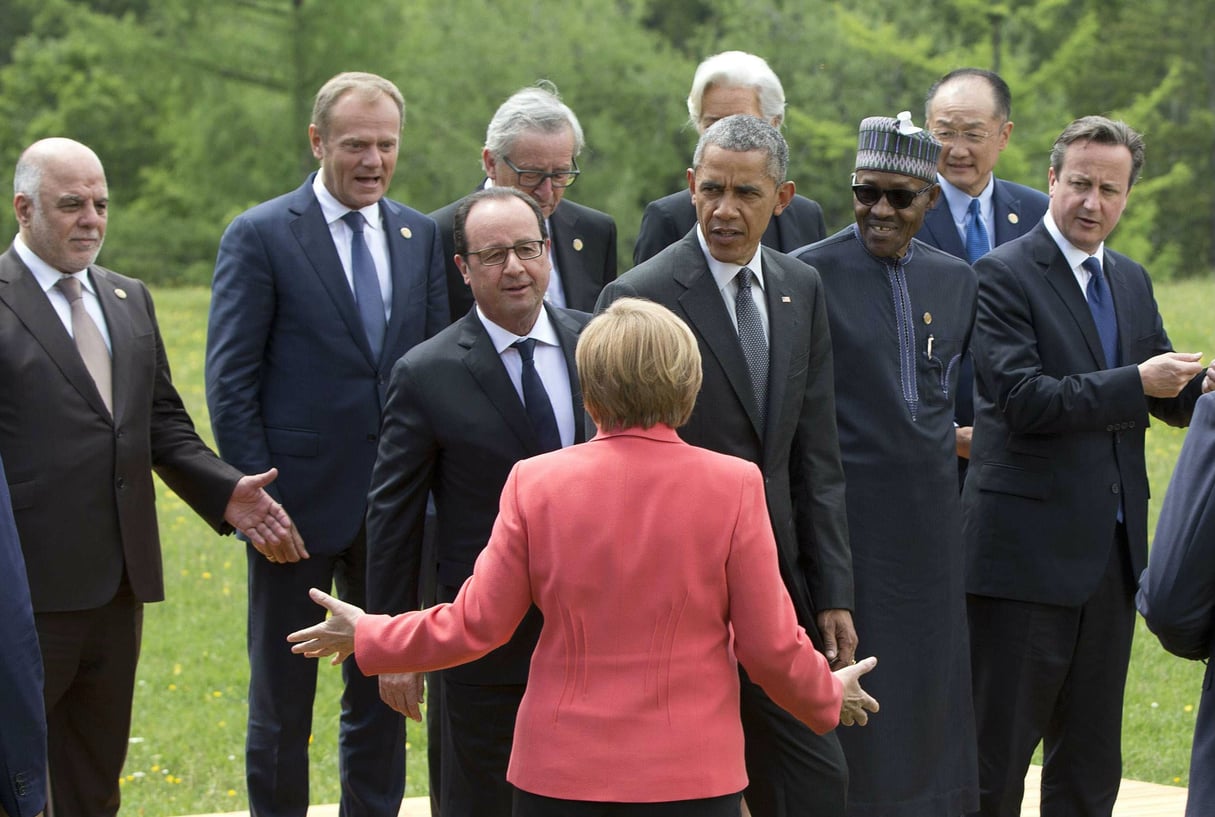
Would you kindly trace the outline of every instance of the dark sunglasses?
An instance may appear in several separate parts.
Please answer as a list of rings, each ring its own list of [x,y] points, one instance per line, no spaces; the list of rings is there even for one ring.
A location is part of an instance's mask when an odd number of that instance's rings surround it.
[[[857,201],[866,206],[873,206],[877,204],[884,194],[888,203],[895,209],[901,210],[910,207],[916,198],[932,189],[935,183],[930,183],[918,192],[905,189],[883,189],[873,184],[852,184],[852,190]]]

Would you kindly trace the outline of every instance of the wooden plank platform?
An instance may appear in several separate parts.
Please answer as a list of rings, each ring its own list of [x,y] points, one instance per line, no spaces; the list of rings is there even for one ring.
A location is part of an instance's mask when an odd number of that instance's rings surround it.
[[[1118,799],[1113,812],[1113,817],[1183,817],[1187,790],[1181,787],[1168,786],[1123,779]],[[1022,809],[1022,817],[1040,817],[1039,800],[1041,767],[1031,766],[1026,779],[1026,794]],[[429,799],[424,797],[408,798],[403,802],[399,817],[429,817]],[[308,817],[338,817],[338,805],[317,805],[309,808]],[[224,815],[191,815],[188,817],[249,817],[248,810]]]

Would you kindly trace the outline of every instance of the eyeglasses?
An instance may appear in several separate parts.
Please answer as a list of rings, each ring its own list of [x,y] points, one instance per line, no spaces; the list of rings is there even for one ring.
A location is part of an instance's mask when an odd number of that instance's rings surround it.
[[[520,241],[512,246],[486,248],[479,251],[465,253],[465,256],[478,256],[483,266],[499,266],[506,263],[509,253],[513,251],[516,257],[521,261],[531,260],[540,257],[544,252],[544,243],[543,239]]]
[[[883,189],[873,184],[852,184],[852,190],[857,201],[866,206],[875,206],[884,195],[887,201],[894,209],[901,210],[910,207],[917,198],[934,187],[936,183],[931,183],[917,191],[902,189]]]
[[[991,137],[992,133],[980,130],[971,130],[960,132],[956,130],[943,128],[931,130],[932,135],[942,144],[955,142],[960,140],[972,145],[980,145]]]
[[[551,179],[552,186],[556,188],[563,188],[571,186],[576,180],[581,171],[578,167],[576,160],[571,160],[573,167],[570,169],[550,172],[522,169],[514,165],[508,157],[503,156],[502,160],[517,176],[516,186],[521,188],[532,189],[540,186],[547,179]]]

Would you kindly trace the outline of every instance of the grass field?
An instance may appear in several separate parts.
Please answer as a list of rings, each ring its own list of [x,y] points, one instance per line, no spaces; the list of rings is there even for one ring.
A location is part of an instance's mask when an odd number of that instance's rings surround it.
[[[245,650],[245,547],[233,538],[218,538],[162,485],[159,500],[168,601],[147,607],[130,750],[124,775],[124,814],[154,817],[246,809],[243,754],[248,672]],[[1203,670],[1202,664],[1177,659],[1164,653],[1140,622],[1133,657],[1124,717],[1125,777],[1160,783],[1186,785],[1189,749]],[[156,292],[158,312],[176,382],[204,437],[210,439],[203,389],[203,353],[208,292],[202,288]],[[1215,354],[1215,285],[1207,281],[1161,285],[1156,293],[1175,348],[1202,352],[1207,360]],[[340,672],[322,662],[313,727],[311,790],[313,803],[336,802],[338,794],[336,747]],[[1149,463],[1155,495],[1152,502],[1152,526],[1185,432],[1155,424],[1148,435]],[[426,794],[425,733],[410,724],[408,795]]]

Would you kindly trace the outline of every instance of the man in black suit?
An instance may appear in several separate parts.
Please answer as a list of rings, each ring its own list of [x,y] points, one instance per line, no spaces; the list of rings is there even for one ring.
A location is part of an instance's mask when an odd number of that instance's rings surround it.
[[[716,121],[731,115],[744,114],[760,118],[779,130],[785,115],[785,96],[780,80],[762,57],[739,51],[729,51],[709,57],[698,66],[687,101],[690,123],[701,134]],[[633,253],[633,261],[636,266],[684,237],[696,222],[696,211],[687,188],[647,204]],[[826,237],[827,233],[822,209],[817,202],[795,194],[781,212],[770,219],[761,239],[763,245],[786,253]]]
[[[0,722],[5,726],[0,732],[0,815],[7,817],[32,817],[43,812],[47,798],[47,734],[43,695],[43,669],[22,550],[12,512],[7,479],[0,462],[0,639],[5,646],[5,660],[0,663]]]
[[[697,336],[703,361],[704,383],[691,419],[678,433],[689,443],[747,459],[761,467],[783,575],[803,626],[835,667],[853,662],[857,642],[852,622],[853,588],[844,503],[844,481],[836,430],[831,343],[821,282],[815,269],[759,244],[770,219],[784,210],[794,193],[786,178],[788,148],[777,130],[756,117],[740,115],[723,119],[701,135],[687,179],[699,223],[682,239],[605,287],[597,309],[621,297],[644,297],[668,307],[687,322]],[[781,815],[844,815],[848,773],[836,734],[817,736],[778,707],[743,675],[741,698],[749,786],[744,796],[754,817]]]
[[[298,559],[305,550],[285,512],[263,489],[278,473],[273,469],[250,477],[218,459],[200,440],[172,382],[150,295],[143,283],[96,265],[108,217],[108,190],[101,162],[90,148],[65,138],[35,142],[19,158],[14,181],[18,236],[0,261],[0,445],[22,547],[44,668],[51,801],[48,813],[60,817],[110,817],[120,808],[119,777],[126,754],[144,603],[163,600],[164,590],[152,470],[220,534],[239,528],[267,558]]]
[[[247,469],[277,463],[283,476],[275,488],[289,506],[300,508],[299,525],[312,546],[309,560],[270,562],[253,549],[247,551],[249,586],[248,641],[250,672],[246,768],[251,811],[261,817],[303,817],[309,805],[308,755],[317,672],[315,664],[280,649],[285,634],[318,621],[324,614],[304,598],[308,587],[336,588],[343,599],[365,604],[366,548],[364,526],[366,500],[391,365],[407,350],[446,326],[447,307],[438,230],[425,215],[387,197],[397,160],[405,105],[396,85],[374,74],[347,72],[333,77],[318,90],[307,133],[319,168],[300,187],[237,216],[225,231],[216,260],[207,343],[207,393],[216,440],[225,458]],[[378,680],[344,667],[339,759],[342,813],[397,817],[405,785],[404,720],[382,702]]]
[[[415,347],[394,366],[369,501],[369,610],[396,613],[417,608],[418,589],[427,574],[437,574],[437,601],[452,602],[488,540],[496,517],[500,493],[512,466],[521,459],[584,440],[583,411],[573,356],[578,336],[590,315],[546,304],[550,245],[541,208],[532,198],[515,189],[494,187],[466,196],[453,213],[454,259],[475,299],[475,308],[434,338]],[[431,780],[445,817],[510,814],[512,794],[506,776],[515,719],[539,630],[540,616],[533,609],[510,642],[476,662],[431,675],[431,719],[437,681],[442,705],[431,739],[440,742],[441,770]],[[400,705],[418,720],[421,677],[406,673],[392,678],[401,695]],[[424,562],[422,539],[427,497],[432,492],[436,506],[434,560]],[[532,391],[538,377],[544,391]]]
[[[1048,197],[1036,189],[997,178],[993,171],[1014,127],[1011,117],[1011,92],[1006,82],[996,73],[976,68],[961,68],[947,74],[931,86],[926,99],[926,126],[943,146],[936,176],[943,193],[926,215],[916,238],[972,264],[990,249],[1026,234],[1040,221],[1048,206]],[[972,356],[968,353],[962,359],[955,411],[959,479],[964,480],[969,457],[974,417]]]
[[[1104,245],[1124,209],[1143,162],[1143,138],[1123,123],[1092,115],[1072,122],[1054,142],[1049,170],[1050,210],[1028,235],[997,248],[978,261],[979,301],[974,348],[977,413],[971,467],[963,492],[968,604],[980,763],[980,815],[1018,815],[1025,772],[1038,741],[1045,739],[1042,815],[1110,814],[1120,785],[1122,700],[1133,632],[1135,583],[1147,560],[1147,484],[1143,437],[1151,415],[1176,426],[1188,423],[1204,377],[1199,355],[1172,352],[1145,268]]]
[[[489,124],[481,159],[486,178],[477,189],[499,186],[513,187],[529,194],[542,209],[551,246],[549,257],[551,271],[545,301],[555,306],[590,312],[603,286],[617,276],[616,222],[609,215],[566,199],[565,193],[581,173],[576,160],[584,146],[583,130],[574,112],[562,102],[551,83],[543,82],[515,93],[497,109]],[[429,214],[438,224],[443,237],[452,323],[467,315],[474,299],[455,261],[456,251],[453,236],[453,219],[459,200]]]

